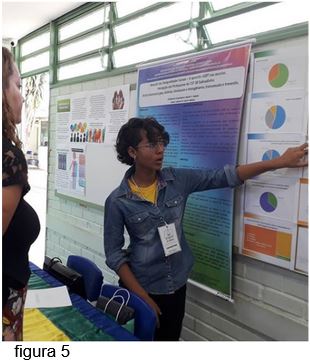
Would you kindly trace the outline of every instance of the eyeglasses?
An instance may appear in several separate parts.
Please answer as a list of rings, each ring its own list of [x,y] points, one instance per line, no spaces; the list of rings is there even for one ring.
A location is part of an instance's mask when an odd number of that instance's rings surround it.
[[[154,150],[160,147],[164,147],[165,148],[168,144],[169,143],[165,140],[161,140],[163,141],[151,142],[143,145],[137,146],[136,145],[136,149],[143,147],[149,148],[150,150]]]

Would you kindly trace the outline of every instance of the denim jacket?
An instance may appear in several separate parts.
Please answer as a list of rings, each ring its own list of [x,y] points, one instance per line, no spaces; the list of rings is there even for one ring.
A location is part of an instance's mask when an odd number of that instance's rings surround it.
[[[181,287],[186,283],[194,261],[192,252],[185,238],[182,223],[185,206],[189,194],[210,189],[239,186],[242,182],[237,174],[234,166],[227,165],[223,168],[203,170],[193,169],[163,168],[159,173],[157,205],[143,199],[132,193],[128,184],[128,179],[134,172],[134,167],[128,169],[119,187],[110,194],[105,203],[104,224],[104,245],[107,265],[116,272],[122,264],[127,263],[140,284],[148,293],[157,294],[167,294],[172,293]],[[166,257],[162,245],[157,228],[163,224],[163,218],[167,224],[174,223],[181,247],[181,251]],[[126,227],[130,238],[130,243],[128,249],[124,249],[124,227]]]

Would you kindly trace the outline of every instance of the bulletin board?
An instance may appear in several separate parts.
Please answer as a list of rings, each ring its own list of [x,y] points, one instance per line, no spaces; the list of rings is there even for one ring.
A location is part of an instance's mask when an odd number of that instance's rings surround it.
[[[130,97],[130,85],[121,85],[114,87],[89,91],[79,92],[68,95],[56,97],[56,134],[55,187],[57,194],[77,199],[90,204],[103,207],[105,200],[112,190],[116,188],[128,167],[118,161],[114,145],[118,131],[123,124],[128,121],[131,104]]]
[[[247,99],[247,112],[244,119],[245,129],[245,150],[244,161],[249,163],[261,160],[270,160],[281,155],[288,147],[296,147],[307,141],[308,101],[308,41],[307,36],[299,39],[266,45],[262,48],[253,51]],[[244,194],[242,227],[240,235],[240,253],[290,270],[308,274],[308,177],[307,168],[287,168],[267,172],[245,183]]]

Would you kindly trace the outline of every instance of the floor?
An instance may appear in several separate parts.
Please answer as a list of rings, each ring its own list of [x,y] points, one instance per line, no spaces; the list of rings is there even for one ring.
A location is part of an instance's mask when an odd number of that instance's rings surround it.
[[[44,258],[45,252],[45,242],[46,220],[46,207],[47,185],[47,171],[33,166],[28,166],[28,174],[29,182],[31,189],[25,197],[25,200],[34,208],[38,215],[40,220],[41,228],[40,233],[36,241],[32,245],[30,249],[29,256],[29,260],[34,263],[39,267],[43,267]]]

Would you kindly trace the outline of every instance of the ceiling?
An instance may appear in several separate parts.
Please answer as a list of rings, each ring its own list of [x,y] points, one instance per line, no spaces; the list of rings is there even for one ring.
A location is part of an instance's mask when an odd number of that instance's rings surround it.
[[[79,6],[86,2],[78,2],[65,0],[61,2],[55,1],[20,2],[6,1],[2,1],[2,40],[17,40],[53,20],[73,9]]]

